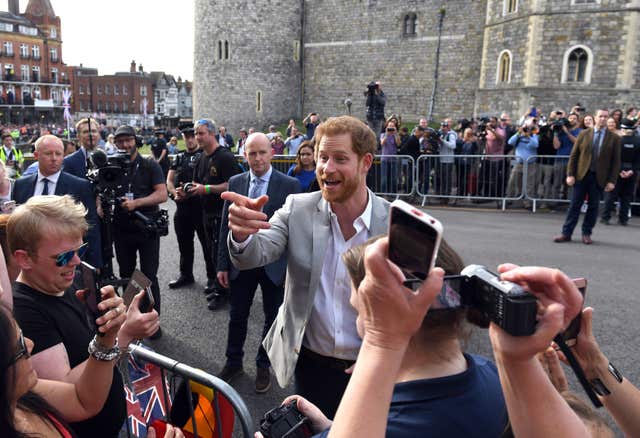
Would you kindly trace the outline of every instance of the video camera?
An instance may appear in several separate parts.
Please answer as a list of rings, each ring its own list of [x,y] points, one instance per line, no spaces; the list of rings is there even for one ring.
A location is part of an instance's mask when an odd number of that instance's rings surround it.
[[[89,156],[90,167],[87,171],[87,178],[94,183],[99,193],[108,190],[116,190],[124,186],[126,181],[128,181],[128,173],[131,163],[130,155],[125,152],[120,150],[115,154],[108,156],[103,150],[97,149]]]
[[[552,122],[552,129],[555,131],[559,131],[564,127],[570,127],[570,123],[568,119],[569,118],[563,117]]]
[[[367,85],[367,91],[364,93],[368,95],[375,94],[378,89],[379,89],[379,85],[375,82],[373,81],[368,84]]]
[[[283,437],[290,438],[305,438],[310,437],[314,434],[311,429],[310,420],[301,413],[297,408],[296,399],[291,402],[273,409],[265,414],[263,419],[260,422],[260,431],[265,438],[279,438]]]

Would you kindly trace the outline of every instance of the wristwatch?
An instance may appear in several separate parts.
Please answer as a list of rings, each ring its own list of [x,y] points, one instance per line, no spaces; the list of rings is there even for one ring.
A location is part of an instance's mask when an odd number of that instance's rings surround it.
[[[95,335],[89,344],[88,349],[89,354],[99,361],[112,361],[118,358],[120,354],[120,350],[117,339],[113,347],[107,348],[99,344]]]

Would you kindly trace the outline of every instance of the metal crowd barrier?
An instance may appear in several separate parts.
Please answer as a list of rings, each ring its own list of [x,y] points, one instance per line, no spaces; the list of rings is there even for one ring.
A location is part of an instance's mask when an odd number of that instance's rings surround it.
[[[249,411],[245,403],[237,391],[224,381],[210,374],[144,348],[138,345],[129,344],[129,354],[136,359],[156,365],[163,371],[162,380],[163,386],[165,381],[164,373],[168,371],[174,375],[178,375],[184,378],[213,389],[213,404],[218,438],[223,437],[221,416],[220,416],[219,393],[222,393],[232,406],[236,415],[235,418],[239,420],[240,426],[244,437],[252,437],[253,420]],[[198,438],[197,425],[195,419],[193,402],[192,397],[187,397],[190,417],[192,420],[193,436]],[[164,389],[165,393],[163,398],[169,398],[166,386]]]

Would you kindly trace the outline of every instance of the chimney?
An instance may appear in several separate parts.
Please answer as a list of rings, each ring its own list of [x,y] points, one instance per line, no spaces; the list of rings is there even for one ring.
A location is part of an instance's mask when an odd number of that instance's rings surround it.
[[[132,60],[130,66],[130,73],[135,73],[136,71],[136,64],[135,60]]]
[[[20,14],[19,5],[19,0],[8,0],[8,5],[9,11],[11,14],[18,15]]]
[[[145,71],[143,69],[143,65],[141,64],[138,68],[139,72],[143,73],[141,72]]]

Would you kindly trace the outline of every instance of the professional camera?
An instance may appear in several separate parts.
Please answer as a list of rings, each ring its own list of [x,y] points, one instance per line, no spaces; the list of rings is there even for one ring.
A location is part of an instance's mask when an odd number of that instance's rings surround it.
[[[477,126],[477,136],[481,138],[486,137],[487,133],[487,126],[488,126],[490,122],[490,118],[486,117],[481,117]]]
[[[440,151],[440,146],[441,142],[440,135],[439,131],[435,131],[434,129],[427,127],[424,132],[425,132],[424,142],[426,142],[424,148],[426,153],[431,154],[438,155]]]
[[[438,308],[448,308],[465,307],[479,312],[482,318],[492,321],[508,333],[514,336],[527,336],[534,333],[536,324],[537,304],[536,298],[514,283],[500,280],[499,276],[489,271],[486,267],[479,265],[469,265],[462,270],[461,275],[445,277],[444,293],[438,297]]]
[[[97,148],[89,157],[90,168],[87,171],[87,178],[94,183],[98,191],[117,189],[123,186],[127,180],[128,171],[131,163],[130,156],[122,150],[113,155],[107,156],[105,152]]]
[[[562,117],[562,118],[556,120],[552,122],[552,127],[554,131],[558,131],[562,130],[563,127],[570,127],[570,123],[568,119],[566,117]]]
[[[377,83],[372,81],[367,86],[367,91],[364,93],[368,95],[375,94],[379,87]]]
[[[297,408],[296,399],[291,402],[273,409],[265,414],[263,419],[260,422],[260,431],[265,438],[279,438],[283,437],[290,438],[305,438],[310,437],[314,434],[311,429],[310,420],[301,413]]]

